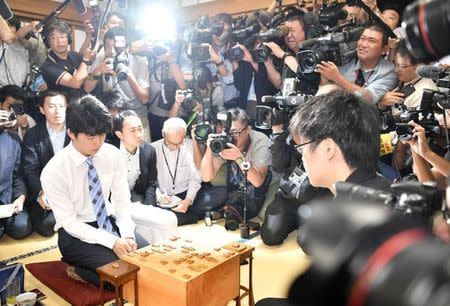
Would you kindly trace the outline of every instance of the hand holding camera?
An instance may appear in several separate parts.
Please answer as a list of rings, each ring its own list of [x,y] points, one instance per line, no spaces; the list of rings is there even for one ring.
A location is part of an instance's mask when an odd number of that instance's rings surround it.
[[[386,93],[383,97],[379,104],[385,107],[389,107],[394,105],[395,103],[399,103],[403,101],[405,94],[399,91],[399,86],[392,91]]]
[[[210,60],[215,63],[217,64],[221,62],[222,62],[222,61],[221,57],[217,54],[213,47],[209,44],[207,44],[209,48]]]
[[[409,140],[402,140],[403,143],[408,143],[413,151],[417,154],[425,158],[426,154],[431,151],[430,147],[429,147],[425,133],[425,128],[421,126],[413,121],[411,121],[407,124],[415,128],[412,130],[413,134],[412,138]]]
[[[231,143],[226,143],[227,147],[219,153],[219,156],[226,160],[232,160],[234,161],[243,156],[242,152],[241,152],[237,146]]]
[[[273,42],[263,42],[264,45],[271,49],[272,53],[278,58],[281,59],[285,53],[277,43]]]

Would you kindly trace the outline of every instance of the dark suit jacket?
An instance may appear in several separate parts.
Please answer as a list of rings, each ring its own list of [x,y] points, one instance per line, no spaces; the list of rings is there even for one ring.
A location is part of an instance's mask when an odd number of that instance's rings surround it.
[[[155,150],[153,146],[145,142],[140,145],[139,150],[140,172],[141,172],[132,191],[137,194],[144,197],[143,204],[152,205],[156,205],[156,195],[157,179],[156,158],[156,154]],[[120,140],[115,139],[110,143],[120,149]]]
[[[27,131],[24,137],[22,153],[22,168],[26,183],[29,189],[29,198],[35,200],[36,200],[42,188],[40,180],[40,176],[43,169],[47,163],[54,155],[52,144],[50,140],[46,125],[46,120],[38,124],[34,127]],[[66,134],[64,146],[67,146],[70,142],[70,137]]]

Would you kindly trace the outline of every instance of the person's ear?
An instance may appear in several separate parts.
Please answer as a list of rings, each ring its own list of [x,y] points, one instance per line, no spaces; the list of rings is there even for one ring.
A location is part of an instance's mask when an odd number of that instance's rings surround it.
[[[331,160],[336,156],[338,148],[337,144],[330,138],[327,138],[322,141],[324,146],[325,146],[325,153],[328,160]]]
[[[39,106],[40,113],[43,115],[45,115],[44,108],[41,106]]]
[[[117,130],[116,132],[115,130],[115,135],[120,139],[122,140],[123,139],[123,135],[122,132]]]
[[[72,132],[70,128],[68,128],[67,131],[67,133],[72,141],[76,139],[76,137],[74,133]]]

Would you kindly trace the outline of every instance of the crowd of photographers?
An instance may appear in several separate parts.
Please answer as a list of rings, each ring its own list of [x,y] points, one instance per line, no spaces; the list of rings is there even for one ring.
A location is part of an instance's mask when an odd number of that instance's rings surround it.
[[[65,122],[65,107],[74,99],[89,94],[99,98],[114,118],[113,130],[105,140],[121,149],[127,167],[129,188],[141,202],[174,212],[178,225],[194,223],[203,218],[208,225],[217,216],[225,216],[227,229],[236,229],[244,218],[264,217],[260,235],[267,245],[279,245],[298,225],[297,208],[312,199],[336,195],[334,183],[344,181],[390,192],[390,183],[404,178],[435,182],[442,188],[450,168],[450,163],[445,157],[446,108],[450,108],[449,96],[439,92],[435,80],[415,74],[420,64],[410,53],[403,42],[405,34],[399,26],[404,7],[391,1],[362,0],[361,4],[351,2],[318,5],[312,12],[301,6],[282,7],[281,1],[273,1],[270,7],[236,19],[225,13],[201,18],[183,31],[172,44],[149,41],[130,30],[126,15],[116,12],[109,14],[98,41],[93,38],[96,24],[91,21],[85,21],[86,39],[79,52],[69,51],[72,41],[71,28],[57,18],[44,25],[42,32],[37,31],[35,21],[23,26],[16,16],[8,21],[0,19],[0,37],[3,47],[0,62],[0,204],[16,203],[20,213],[0,220],[1,231],[17,239],[25,238],[34,230],[43,235],[52,235],[55,221],[39,182],[40,173],[52,156],[68,144]],[[147,160],[134,157],[138,148],[143,152],[150,152]],[[36,32],[28,41],[25,37],[29,31]],[[249,222],[251,228],[258,229],[260,224]],[[153,148],[143,148],[143,143],[151,143]]]

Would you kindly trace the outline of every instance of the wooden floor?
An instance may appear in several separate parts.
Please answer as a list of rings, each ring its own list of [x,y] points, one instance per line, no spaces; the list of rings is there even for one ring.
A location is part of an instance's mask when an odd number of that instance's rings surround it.
[[[254,295],[256,301],[265,297],[284,297],[293,278],[306,269],[309,265],[309,260],[296,243],[297,232],[293,232],[281,247],[269,247],[263,244],[259,236],[245,242],[255,247],[253,276],[254,286]],[[34,251],[42,252],[20,260],[23,264],[35,262],[57,260],[61,258],[59,250],[53,247],[57,244],[57,234],[49,238],[42,237],[34,234],[24,240],[18,241],[5,236],[0,241],[0,260],[4,260]],[[231,242],[240,240],[239,231],[229,232],[224,229],[222,220],[210,227],[206,227],[202,221],[195,225],[184,226],[178,228],[178,234],[183,237],[189,237],[202,242],[211,241],[211,245],[224,245]],[[69,304],[37,280],[27,270],[25,282],[25,289],[40,288],[48,297],[42,301],[46,306],[63,306]],[[241,266],[241,282],[246,285],[248,279],[248,266]],[[247,297],[241,305],[248,305]],[[233,301],[228,305],[234,305]]]

